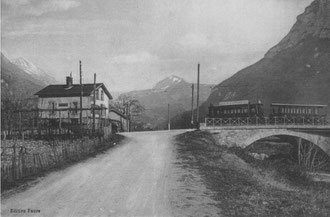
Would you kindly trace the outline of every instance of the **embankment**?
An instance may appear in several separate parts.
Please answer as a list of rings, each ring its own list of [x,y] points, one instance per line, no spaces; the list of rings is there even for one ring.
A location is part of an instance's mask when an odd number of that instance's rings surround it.
[[[326,183],[320,183],[312,182],[301,177],[294,172],[294,165],[281,161],[267,162],[255,159],[246,153],[245,150],[238,148],[230,148],[222,146],[215,141],[210,133],[199,131],[195,131],[182,134],[176,137],[178,153],[179,157],[185,160],[186,164],[185,167],[197,168],[206,186],[214,192],[213,197],[224,216],[313,216],[329,216],[330,210],[330,185]]]

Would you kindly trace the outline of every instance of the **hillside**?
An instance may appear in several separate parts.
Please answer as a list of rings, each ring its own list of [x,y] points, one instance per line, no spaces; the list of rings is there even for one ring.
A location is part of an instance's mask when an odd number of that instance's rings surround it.
[[[212,89],[212,93],[206,101],[201,107],[201,121],[203,121],[210,103],[217,104],[221,101],[240,100],[246,99],[254,101],[259,99],[263,102],[266,112],[269,113],[269,105],[271,102],[288,103],[299,103],[306,104],[313,103],[330,105],[330,0],[315,0],[311,5],[307,7],[304,13],[298,16],[296,22],[288,34],[277,45],[270,49],[260,61],[248,67],[241,70],[228,79],[222,82]],[[179,126],[187,122],[187,113],[175,118],[174,122]],[[330,112],[330,107],[328,107],[328,115]]]
[[[27,73],[22,69],[17,66],[10,61],[1,53],[1,92],[2,102],[6,99],[12,100],[23,99],[29,98],[33,96],[33,94],[42,88],[46,86],[46,83],[36,79],[34,77]]]
[[[34,78],[36,78],[35,79],[47,84],[54,84],[58,83],[56,80],[45,71],[31,62],[21,57],[16,59],[15,59],[12,61],[11,62],[16,65]]]
[[[151,89],[136,91],[125,93],[122,95],[127,95],[138,100],[141,104],[146,109],[141,119],[145,123],[155,129],[163,129],[166,125],[168,117],[168,104],[170,104],[170,109],[171,117],[175,116],[185,111],[191,110],[191,85],[193,84],[187,82],[183,79],[177,76],[171,76],[160,81]],[[206,100],[210,93],[212,85],[202,84],[200,86],[200,101],[202,102]],[[195,86],[195,97],[196,95],[196,84]],[[196,106],[196,99],[195,102]]]

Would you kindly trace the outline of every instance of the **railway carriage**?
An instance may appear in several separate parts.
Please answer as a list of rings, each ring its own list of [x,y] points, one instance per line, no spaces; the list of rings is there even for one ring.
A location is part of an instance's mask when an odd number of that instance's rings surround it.
[[[298,124],[317,124],[325,121],[327,114],[326,109],[327,105],[305,104],[293,104],[275,103],[271,103],[271,106],[270,104],[271,109],[270,120],[273,122],[287,124],[293,123]]]
[[[241,100],[239,101],[226,101],[218,102],[220,103],[216,106],[215,107],[212,103],[209,108],[209,117],[212,118],[237,118],[258,117],[263,117],[263,104],[259,101],[256,103],[252,103],[248,100]]]
[[[308,125],[323,125],[327,123],[327,105],[307,104],[296,104],[274,103],[270,103],[270,114],[266,117],[264,116],[263,105],[260,101],[253,103],[248,100],[241,100],[239,101],[222,101],[217,105],[210,104],[209,109],[209,113],[206,120],[207,124],[215,125],[213,124],[216,123],[222,125],[238,125],[261,124],[275,124],[273,125],[281,124],[290,125],[290,124],[297,125],[295,124]]]

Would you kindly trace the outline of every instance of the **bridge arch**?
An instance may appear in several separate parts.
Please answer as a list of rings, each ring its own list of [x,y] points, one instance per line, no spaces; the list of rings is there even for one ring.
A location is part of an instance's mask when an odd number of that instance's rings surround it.
[[[210,132],[220,145],[231,146],[236,146],[244,148],[250,145],[254,142],[267,137],[279,135],[289,136],[301,138],[308,141],[322,149],[326,154],[330,156],[330,133],[327,131],[322,131],[310,132],[305,129],[294,129],[285,127],[281,128],[259,127],[225,127],[221,128],[205,129]]]
[[[302,132],[298,132],[285,129],[276,129],[272,130],[262,131],[257,132],[252,135],[251,135],[243,142],[241,147],[244,148],[259,140],[272,136],[288,136],[300,138],[308,141],[322,149],[322,150],[330,156],[329,148],[325,146],[324,141],[317,136],[318,135],[313,135],[306,133]]]

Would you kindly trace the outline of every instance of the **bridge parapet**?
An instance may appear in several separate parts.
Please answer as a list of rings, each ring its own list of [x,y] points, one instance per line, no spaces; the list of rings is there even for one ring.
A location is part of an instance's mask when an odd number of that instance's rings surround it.
[[[226,127],[243,128],[247,127],[250,128],[296,128],[300,129],[301,128],[310,129],[314,128],[323,129],[330,129],[330,120],[325,117],[315,117],[305,118],[303,117],[299,118],[277,117],[270,118],[266,117],[248,117],[246,118],[205,118],[205,123],[201,124],[201,128],[203,129],[228,128]]]

